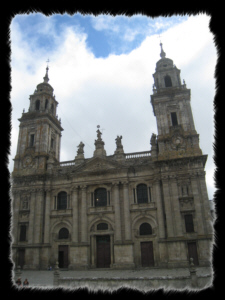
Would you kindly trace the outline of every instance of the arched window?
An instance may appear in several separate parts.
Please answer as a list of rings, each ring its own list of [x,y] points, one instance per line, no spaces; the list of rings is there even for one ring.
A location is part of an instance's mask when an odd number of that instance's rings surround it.
[[[35,104],[35,108],[36,110],[40,110],[40,100],[36,100]]]
[[[107,206],[107,190],[104,188],[99,188],[95,190],[94,195],[95,207],[103,206]]]
[[[51,104],[51,112],[53,115],[54,111],[54,106],[55,105]]]
[[[152,233],[152,228],[150,224],[148,223],[142,223],[140,226],[140,235],[151,235]]]
[[[106,223],[101,223],[97,225],[97,230],[108,230],[108,224]]]
[[[138,204],[143,203],[148,203],[148,195],[147,186],[144,184],[139,184],[137,187],[137,202]]]
[[[166,88],[167,87],[171,87],[172,86],[172,82],[170,76],[166,75],[164,78]]]
[[[67,209],[67,193],[65,192],[61,192],[58,194],[57,201],[57,209],[59,210],[63,209]]]
[[[48,107],[48,99],[46,99],[45,102],[45,109],[49,108]]]
[[[59,231],[58,235],[58,239],[68,239],[69,237],[69,232],[67,228],[61,228]]]

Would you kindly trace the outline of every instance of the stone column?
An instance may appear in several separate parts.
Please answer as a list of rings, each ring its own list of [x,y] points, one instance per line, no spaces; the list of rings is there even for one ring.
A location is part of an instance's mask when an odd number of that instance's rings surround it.
[[[202,235],[205,233],[204,231],[202,209],[201,196],[201,192],[198,179],[197,174],[193,174],[191,180],[191,186],[194,199],[195,212],[195,216],[197,223],[197,225],[198,235]],[[195,229],[196,231],[196,228]]]
[[[78,243],[78,188],[79,187],[75,186],[72,191],[71,195],[72,207],[73,214],[72,229],[72,242]]]
[[[13,243],[16,244],[18,243],[18,225],[19,217],[20,201],[20,193],[13,191],[13,228],[12,232],[13,238]]]
[[[208,197],[208,195],[205,178],[205,171],[202,171],[199,175],[199,183],[201,190],[202,209],[202,213],[204,220],[204,226],[205,234],[212,234],[213,232],[213,230],[211,218],[210,205]]]
[[[28,237],[28,243],[31,244],[34,242],[34,227],[35,229],[34,225],[34,223],[35,215],[34,217],[35,211],[35,198],[36,194],[34,189],[32,189],[30,195],[30,209],[29,220]]]
[[[50,243],[50,238],[49,240],[50,234],[50,211],[51,195],[51,190],[46,190],[45,208],[45,220],[44,237],[44,243]]]
[[[124,215],[125,233],[125,240],[131,240],[131,232],[130,215],[130,210],[129,195],[128,186],[128,182],[123,182],[123,189],[124,211]]]
[[[114,264],[114,260],[113,245],[113,236],[114,235],[110,234],[110,249],[111,263],[110,265],[112,266]]]
[[[162,181],[163,189],[164,198],[165,210],[167,226],[167,231],[168,237],[174,237],[174,228],[173,219],[174,217],[172,213],[172,209],[171,204],[170,197],[169,180],[166,178],[165,177]]]
[[[158,180],[157,180],[154,185],[155,197],[154,196],[155,200],[157,209],[158,229],[158,232],[159,238],[166,238],[165,226],[164,213],[163,202],[163,198],[162,200],[163,195],[161,195],[160,185],[160,181]]]
[[[171,188],[172,192],[172,196],[173,202],[172,201],[174,213],[174,221],[176,232],[175,231],[176,236],[183,236],[182,227],[182,222],[180,210],[179,201],[179,195],[178,191],[177,182],[175,178],[171,178],[170,183]]]
[[[117,183],[113,183],[113,188],[114,186],[113,193],[113,197],[115,213],[114,217],[115,219],[115,241],[120,241],[122,240],[121,235],[121,222],[120,207],[119,190],[119,182],[115,182]]]
[[[94,235],[92,235],[91,238],[91,266],[92,268],[96,267],[95,262],[95,239],[96,239]]]
[[[42,218],[42,211],[43,213],[42,207],[44,194],[43,190],[38,189],[37,191],[36,189],[35,206],[35,217],[34,224],[35,232],[34,239],[34,243],[40,243],[41,241],[41,234],[42,234],[41,230],[42,226],[41,222]]]
[[[87,201],[86,192],[87,186],[82,186],[82,195],[81,212],[81,242],[87,242]]]

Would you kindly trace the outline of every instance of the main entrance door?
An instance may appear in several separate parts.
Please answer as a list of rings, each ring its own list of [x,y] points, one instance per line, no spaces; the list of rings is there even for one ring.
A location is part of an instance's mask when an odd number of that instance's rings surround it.
[[[68,245],[60,245],[58,248],[58,256],[59,268],[68,268]]]
[[[151,242],[141,242],[141,262],[143,267],[145,267],[154,266],[154,262],[153,247],[153,243]]]
[[[106,235],[102,236],[96,236],[97,248],[97,268],[109,268],[110,266],[111,261],[110,254],[110,237],[109,235]]]

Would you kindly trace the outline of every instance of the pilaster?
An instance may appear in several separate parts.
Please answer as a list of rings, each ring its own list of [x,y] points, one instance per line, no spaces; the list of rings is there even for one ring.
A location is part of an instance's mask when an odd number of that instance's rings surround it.
[[[86,196],[87,190],[87,186],[83,186],[81,187],[82,191],[82,195],[81,212],[81,242],[87,242],[87,194]]]
[[[121,220],[120,207],[119,190],[119,182],[115,182],[114,184],[113,182],[113,192],[114,202],[115,216],[114,214],[115,220],[115,241],[120,241],[122,240],[121,231]]]
[[[154,184],[155,195],[155,199],[157,208],[157,216],[159,227],[158,225],[158,230],[159,238],[166,238],[166,234],[165,229],[166,223],[165,225],[166,220],[164,218],[164,207],[163,198],[162,200],[163,195],[161,195],[160,181],[158,180],[156,180]]]
[[[50,231],[50,212],[51,196],[51,190],[49,189],[46,190],[45,207],[45,213],[44,211],[45,217],[45,221],[44,226],[45,224],[44,233],[44,243],[47,244],[45,243],[50,243],[50,237],[49,239]]]
[[[35,215],[34,224],[35,232],[34,239],[34,243],[41,243],[42,229],[42,220],[43,204],[44,192],[42,189],[38,189],[36,190],[35,205]]]
[[[72,241],[76,243],[78,242],[78,213],[79,215],[78,208],[78,187],[76,186],[72,189],[71,193],[72,201],[73,221],[72,234]]]
[[[129,197],[128,186],[128,182],[123,182],[123,191],[124,209],[124,215],[125,233],[125,239],[126,241],[130,241],[131,239],[131,231],[130,214],[130,208]]]
[[[167,237],[174,237],[174,232],[173,215],[171,202],[170,195],[170,191],[168,178],[166,178],[164,177],[162,181],[162,185],[164,197],[165,213],[166,217],[167,231]]]

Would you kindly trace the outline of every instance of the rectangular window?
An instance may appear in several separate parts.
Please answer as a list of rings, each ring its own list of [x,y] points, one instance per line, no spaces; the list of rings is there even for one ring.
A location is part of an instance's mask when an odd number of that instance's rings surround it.
[[[33,147],[34,145],[34,134],[31,134],[30,137],[30,147]]]
[[[172,126],[174,126],[178,125],[177,116],[176,112],[172,112],[171,114]]]
[[[26,241],[26,225],[21,225],[20,228],[20,241],[23,242],[21,241]]]
[[[194,232],[193,216],[190,214],[184,216],[185,222],[185,226],[187,234],[188,233]]]
[[[51,138],[51,149],[55,148],[54,147],[54,140],[55,139]]]

